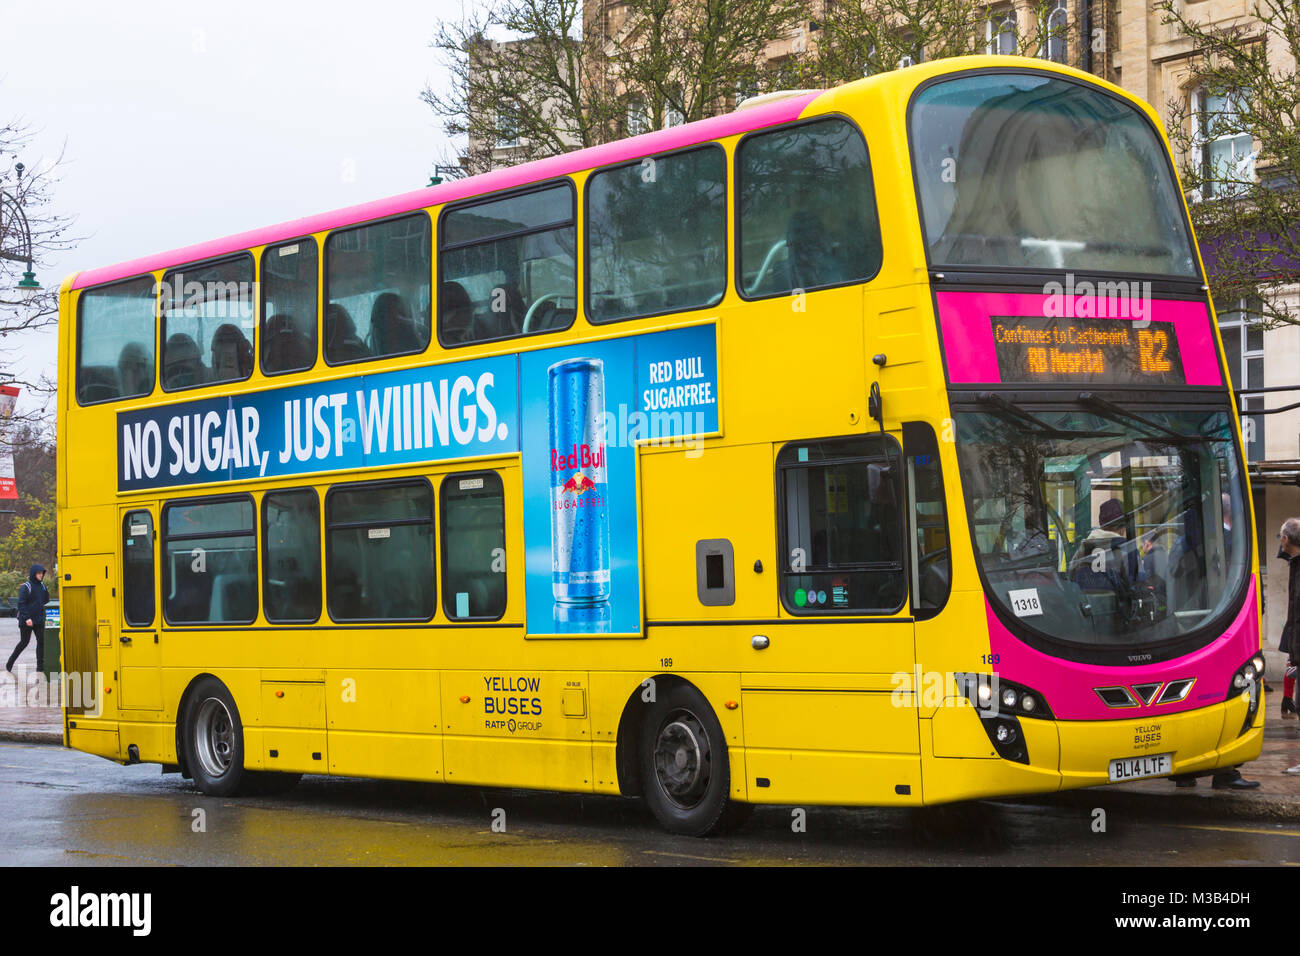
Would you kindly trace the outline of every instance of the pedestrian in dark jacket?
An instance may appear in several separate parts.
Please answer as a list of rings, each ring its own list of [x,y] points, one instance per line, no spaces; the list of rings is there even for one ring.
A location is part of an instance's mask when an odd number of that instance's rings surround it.
[[[1292,518],[1285,521],[1278,535],[1279,545],[1277,556],[1289,562],[1287,613],[1281,634],[1280,649],[1288,653],[1288,664],[1284,675],[1283,698],[1281,704],[1282,718],[1294,719],[1297,712],[1294,695],[1296,681],[1295,674],[1295,663],[1300,660],[1300,652],[1296,645],[1297,631],[1300,626],[1300,559],[1300,525],[1300,519]]]
[[[49,599],[48,591],[43,583],[45,568],[39,564],[34,564],[29,571],[29,579],[20,587],[17,605],[17,615],[21,639],[7,661],[6,670],[12,672],[14,663],[28,644],[34,632],[36,639],[37,663],[38,669],[43,665],[45,606]]]

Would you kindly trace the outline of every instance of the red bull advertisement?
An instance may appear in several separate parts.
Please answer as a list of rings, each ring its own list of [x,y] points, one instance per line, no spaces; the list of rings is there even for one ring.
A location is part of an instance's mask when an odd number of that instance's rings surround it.
[[[639,447],[646,445],[675,448],[688,455],[702,454],[700,437],[719,433],[716,328],[708,324],[519,354],[520,441],[523,486],[527,629],[530,634],[560,635],[639,634],[643,631],[637,484]]]
[[[611,589],[607,469],[606,465],[604,364],[600,359],[585,357],[556,363],[548,369],[548,408],[551,474],[551,528],[553,596],[561,605],[589,605],[608,602]]]

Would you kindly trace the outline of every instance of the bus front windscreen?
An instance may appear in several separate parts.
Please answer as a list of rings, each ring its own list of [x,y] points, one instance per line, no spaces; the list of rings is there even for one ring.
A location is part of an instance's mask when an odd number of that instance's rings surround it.
[[[1178,191],[1161,137],[1138,111],[1119,98],[1075,82],[1036,74],[978,73],[924,87],[913,103],[910,132],[915,173],[931,265],[1116,272],[1196,277],[1197,269]]]
[[[959,458],[974,542],[989,597],[1018,634],[1070,645],[1127,652],[1191,637],[1228,612],[1249,571],[1250,534],[1231,418],[1226,410],[1128,411],[1112,405],[1100,411],[1076,407],[1028,411],[1004,404],[956,414]]]

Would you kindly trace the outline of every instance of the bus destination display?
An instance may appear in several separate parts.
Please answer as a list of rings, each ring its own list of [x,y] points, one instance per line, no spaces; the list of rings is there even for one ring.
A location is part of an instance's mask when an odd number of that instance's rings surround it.
[[[1173,324],[1150,322],[1144,326],[1128,321],[1039,316],[993,316],[991,322],[999,372],[1003,382],[1072,382],[1118,384],[1185,384],[1184,371]]]

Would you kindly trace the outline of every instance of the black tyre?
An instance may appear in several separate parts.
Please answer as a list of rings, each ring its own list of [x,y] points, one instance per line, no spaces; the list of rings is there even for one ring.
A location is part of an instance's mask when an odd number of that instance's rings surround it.
[[[192,689],[182,722],[182,741],[186,762],[195,784],[207,795],[229,796],[249,790],[254,776],[244,769],[244,750],[242,726],[238,710],[229,691],[221,681],[206,676]]]
[[[721,727],[711,707],[699,691],[689,685],[677,684],[650,704],[640,727],[639,753],[644,797],[653,814],[663,827],[673,833],[694,836],[707,836],[739,825],[748,814],[750,806],[730,801],[730,779],[728,753]]]

